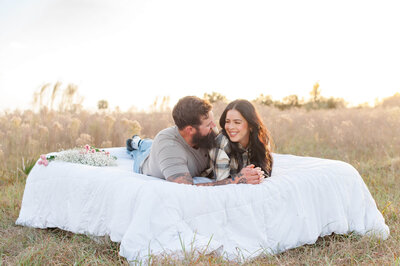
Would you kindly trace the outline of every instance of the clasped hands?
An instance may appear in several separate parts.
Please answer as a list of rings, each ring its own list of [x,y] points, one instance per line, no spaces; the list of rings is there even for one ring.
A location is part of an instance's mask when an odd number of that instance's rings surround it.
[[[260,184],[264,179],[264,171],[262,171],[260,167],[255,167],[255,165],[251,164],[241,169],[240,173],[241,175],[237,183],[256,184]]]

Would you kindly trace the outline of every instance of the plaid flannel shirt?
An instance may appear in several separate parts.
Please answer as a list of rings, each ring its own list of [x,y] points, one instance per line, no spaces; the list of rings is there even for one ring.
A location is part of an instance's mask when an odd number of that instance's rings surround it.
[[[210,176],[218,181],[225,179],[233,175],[238,173],[239,163],[235,158],[231,157],[230,158],[231,150],[229,143],[229,139],[223,134],[219,134],[216,138],[216,147],[209,150],[210,167],[203,172],[202,176]],[[243,148],[239,145],[242,151],[242,157],[241,168],[242,168],[250,164],[249,150]]]

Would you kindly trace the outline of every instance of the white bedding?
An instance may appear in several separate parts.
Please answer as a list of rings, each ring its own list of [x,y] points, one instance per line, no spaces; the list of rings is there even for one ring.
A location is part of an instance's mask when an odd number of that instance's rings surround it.
[[[272,176],[259,185],[249,185],[245,184],[210,187],[201,187],[172,183],[160,179],[133,173],[132,168],[133,161],[123,148],[111,148],[110,152],[118,157],[118,167],[98,167],[54,161],[46,167],[37,164],[28,176],[19,217],[15,224],[39,228],[56,227],[73,232],[98,236],[109,235],[112,241],[121,242],[120,254],[129,260],[146,259],[148,254],[173,253],[194,249],[203,251],[208,244],[207,253],[223,246],[224,255],[229,259],[251,258],[264,253],[272,254],[302,245],[314,243],[318,237],[333,233],[342,234],[353,232],[360,234],[374,234],[383,239],[388,238],[389,230],[371,195],[359,174],[351,165],[340,161],[288,155],[273,154],[274,164]]]

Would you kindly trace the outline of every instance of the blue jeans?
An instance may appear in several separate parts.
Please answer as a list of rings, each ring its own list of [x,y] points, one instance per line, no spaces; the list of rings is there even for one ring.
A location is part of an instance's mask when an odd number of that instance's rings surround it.
[[[153,141],[152,139],[143,139],[140,144],[139,147],[139,149],[131,151],[127,151],[132,157],[134,159],[133,170],[136,173],[142,173],[142,171],[141,167],[144,160],[149,154],[151,150],[151,148]]]

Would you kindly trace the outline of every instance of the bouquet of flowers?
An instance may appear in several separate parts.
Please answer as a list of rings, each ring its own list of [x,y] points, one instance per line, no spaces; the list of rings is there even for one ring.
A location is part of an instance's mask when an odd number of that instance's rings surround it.
[[[115,166],[117,158],[115,156],[111,156],[109,152],[92,147],[87,144],[82,148],[78,148],[62,151],[54,155],[41,155],[38,164],[46,166],[50,163],[48,162],[55,160],[76,163],[84,164],[94,166]]]

